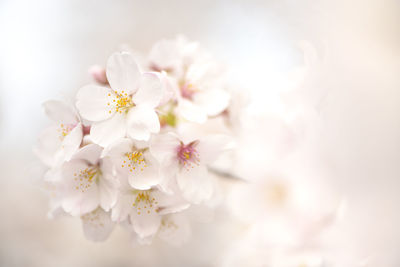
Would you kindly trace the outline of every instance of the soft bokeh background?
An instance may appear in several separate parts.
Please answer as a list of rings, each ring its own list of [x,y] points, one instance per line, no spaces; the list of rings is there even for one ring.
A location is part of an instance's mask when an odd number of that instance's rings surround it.
[[[247,162],[245,155],[241,169],[262,167],[264,172],[275,171],[272,165],[290,169],[302,177],[310,176],[336,197],[346,199],[346,212],[338,226],[328,234],[330,241],[324,252],[345,262],[349,258],[370,261],[370,266],[391,267],[400,266],[400,176],[400,2],[396,0],[352,1],[273,0],[255,1],[196,1],[60,0],[56,1],[0,0],[0,255],[0,266],[218,266],[226,250],[240,235],[241,227],[223,209],[216,212],[215,221],[209,224],[194,224],[192,240],[180,249],[159,243],[151,247],[132,248],[124,231],[117,229],[107,243],[95,244],[84,239],[78,219],[47,220],[47,197],[37,186],[35,158],[31,151],[39,132],[48,123],[39,104],[50,98],[71,98],[78,88],[90,81],[87,70],[94,63],[103,64],[109,55],[122,44],[128,44],[138,51],[147,52],[154,41],[183,34],[192,40],[198,40],[218,59],[230,68],[237,83],[249,93],[250,103],[241,144],[249,153]],[[273,132],[279,119],[293,123],[292,116],[281,109],[279,103],[292,101],[301,111],[299,131],[295,143],[301,147],[299,155],[291,160],[280,160],[282,152],[275,142],[280,132]],[[292,75],[304,64],[302,48],[311,46],[315,60],[301,88],[292,88]],[[339,263],[331,266],[352,266]],[[287,96],[283,102],[281,93]]]

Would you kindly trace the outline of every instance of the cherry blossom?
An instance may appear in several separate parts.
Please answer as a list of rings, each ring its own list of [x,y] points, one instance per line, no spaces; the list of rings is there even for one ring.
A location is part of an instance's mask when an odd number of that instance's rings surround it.
[[[46,115],[52,120],[54,124],[43,131],[40,135],[37,146],[33,149],[38,157],[49,167],[54,167],[71,158],[73,154],[79,147],[82,141],[83,135],[83,128],[78,115],[72,108],[63,102],[54,100],[51,100],[44,103],[43,105]]]
[[[184,197],[188,200],[194,203],[198,203],[211,197],[213,190],[213,182],[211,176],[208,175],[207,165],[216,159],[220,153],[230,148],[232,144],[230,137],[223,135],[213,135],[187,141],[183,141],[176,135],[172,133],[168,133],[155,136],[151,139],[150,151],[159,161],[162,166],[165,179],[169,180],[175,178],[180,189]]]
[[[83,118],[93,122],[91,129],[90,136],[95,143],[106,146],[120,138],[127,136],[137,140],[148,140],[151,133],[155,133],[159,132],[160,128],[158,117],[154,109],[160,102],[163,97],[163,88],[160,80],[157,74],[153,73],[141,73],[132,55],[125,52],[112,54],[107,63],[106,74],[111,88],[103,87],[95,85],[88,85],[80,89],[77,95],[77,100],[76,105]]]
[[[102,151],[101,147],[95,144],[91,144],[82,148],[75,154],[71,160],[63,164],[61,168],[61,182],[63,187],[62,208],[68,213],[74,216],[84,214],[93,211],[99,206],[108,212],[114,205],[117,199],[118,187],[118,181],[114,176],[111,162],[107,159],[101,159],[100,156]]]

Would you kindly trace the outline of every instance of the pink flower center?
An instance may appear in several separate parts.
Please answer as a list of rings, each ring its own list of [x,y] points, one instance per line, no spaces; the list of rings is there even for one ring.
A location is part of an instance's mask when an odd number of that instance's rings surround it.
[[[182,97],[190,100],[192,99],[195,92],[195,87],[190,83],[183,83],[180,87],[180,89]]]
[[[188,170],[191,168],[194,168],[194,166],[198,166],[200,162],[200,159],[198,151],[197,152],[196,147],[198,143],[198,141],[194,141],[186,145],[182,143],[181,144],[178,148],[178,152],[177,154],[179,163],[185,168]]]

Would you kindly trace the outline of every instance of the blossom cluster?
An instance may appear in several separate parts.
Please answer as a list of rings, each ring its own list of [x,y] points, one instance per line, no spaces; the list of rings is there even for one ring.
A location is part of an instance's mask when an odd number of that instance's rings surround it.
[[[51,205],[50,216],[65,214],[81,218],[85,236],[92,241],[105,241],[117,224],[129,230],[137,241],[148,244],[155,236],[174,242],[170,237],[187,231],[187,223],[182,213],[193,205],[198,205],[212,198],[215,190],[215,183],[208,172],[208,165],[212,163],[225,151],[232,148],[232,138],[227,134],[216,134],[202,129],[210,119],[220,118],[219,123],[229,124],[229,110],[232,100],[232,94],[220,68],[210,56],[195,43],[180,37],[172,40],[163,40],[156,43],[147,56],[138,63],[131,52],[116,52],[109,57],[105,68],[94,67],[90,71],[96,83],[79,88],[74,103],[51,100],[43,104],[46,115],[53,121],[53,125],[44,130],[40,136],[35,151],[47,168],[43,181],[49,191]]]

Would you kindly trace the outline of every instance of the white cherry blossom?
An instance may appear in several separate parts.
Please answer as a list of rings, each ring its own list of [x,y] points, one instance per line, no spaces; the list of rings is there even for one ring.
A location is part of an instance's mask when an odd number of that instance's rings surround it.
[[[137,190],[124,186],[120,193],[116,204],[112,211],[112,220],[119,222],[124,221],[128,219],[134,231],[141,239],[153,236],[158,230],[161,224],[163,215],[181,211],[189,207],[189,203],[184,200],[179,194],[168,195],[157,189],[143,190]]]
[[[78,149],[82,141],[83,135],[83,128],[78,115],[72,108],[63,102],[54,100],[44,102],[43,105],[46,115],[53,121],[53,125],[45,129],[40,135],[37,146],[33,150],[46,166],[53,167],[60,165],[63,161],[68,160],[72,157],[73,153]]]
[[[170,82],[177,93],[177,110],[180,116],[187,120],[200,123],[204,123],[207,119],[207,116],[214,116],[219,114],[227,108],[230,100],[230,94],[225,90],[223,75],[218,65],[211,59],[209,55],[199,48],[198,43],[190,42],[181,37],[179,37],[174,40],[162,40],[154,45],[149,55],[150,67],[158,71],[164,71],[169,74]]]
[[[151,154],[146,144],[142,142],[134,141],[128,138],[123,138],[115,142],[102,153],[111,160],[115,167],[117,176],[121,179],[127,178],[131,187],[136,189],[143,190],[149,189],[153,186],[158,185],[161,179],[159,164]]]
[[[118,139],[127,136],[137,140],[148,140],[151,133],[157,133],[160,129],[159,119],[154,109],[160,102],[164,95],[160,79],[156,73],[141,73],[132,55],[125,52],[113,54],[108,60],[106,70],[107,79],[111,88],[103,87],[95,85],[89,85],[82,88],[78,91],[76,105],[83,118],[93,122],[90,134],[93,141],[103,146],[107,146]]]
[[[62,206],[65,211],[73,216],[80,215],[93,211],[99,206],[108,212],[114,205],[117,199],[118,187],[118,182],[114,175],[111,162],[107,159],[101,159],[102,148],[95,144],[89,144],[78,151],[71,160],[63,164],[61,168],[61,180],[63,193],[62,196]]]
[[[81,216],[81,220],[84,234],[87,239],[96,242],[105,241],[109,236],[114,229],[115,223],[111,220],[110,213],[103,210],[103,209],[99,207],[92,211]]]
[[[221,152],[231,147],[231,140],[228,136],[222,135],[212,135],[198,139],[191,139],[183,142],[176,134],[170,133],[156,135],[152,138],[150,146],[150,151],[158,160],[162,166],[163,172],[167,180],[175,178],[180,189],[184,197],[188,200],[194,203],[198,203],[211,197],[213,192],[213,182],[211,177],[208,173],[207,166],[217,158]]]

